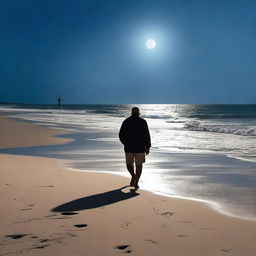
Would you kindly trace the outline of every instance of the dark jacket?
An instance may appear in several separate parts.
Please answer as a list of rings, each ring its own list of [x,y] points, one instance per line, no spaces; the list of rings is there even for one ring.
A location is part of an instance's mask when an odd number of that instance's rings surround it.
[[[147,122],[143,119],[136,115],[131,115],[130,117],[124,120],[121,127],[119,132],[119,136],[120,140],[124,146],[124,148],[125,152],[130,153],[141,153],[145,152],[145,148],[150,148],[151,146],[150,134],[148,128]]]

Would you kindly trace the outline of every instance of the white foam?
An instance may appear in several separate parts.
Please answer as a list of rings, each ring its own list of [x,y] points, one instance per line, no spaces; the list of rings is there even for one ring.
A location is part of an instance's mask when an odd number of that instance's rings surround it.
[[[198,121],[189,121],[185,123],[184,128],[189,130],[192,131],[202,131],[206,132],[223,133],[236,135],[247,136],[256,136],[256,127],[254,126],[239,126],[238,124],[234,125],[225,124],[219,125],[207,125],[202,123]]]

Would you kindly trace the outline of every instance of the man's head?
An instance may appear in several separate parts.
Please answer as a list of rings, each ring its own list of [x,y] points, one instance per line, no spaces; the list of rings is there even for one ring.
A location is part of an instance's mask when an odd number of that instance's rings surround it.
[[[139,116],[140,115],[140,111],[138,107],[133,107],[131,113],[132,115]]]

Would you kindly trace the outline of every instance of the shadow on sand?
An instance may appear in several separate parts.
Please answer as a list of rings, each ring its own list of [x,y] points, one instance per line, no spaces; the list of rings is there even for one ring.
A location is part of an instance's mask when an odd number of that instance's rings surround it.
[[[139,195],[134,189],[130,189],[130,190],[131,191],[126,193],[121,190],[130,186],[125,186],[118,189],[90,196],[77,199],[58,206],[52,209],[51,211],[54,212],[78,211],[83,210],[96,208],[104,206],[115,203],[121,201],[126,200]]]

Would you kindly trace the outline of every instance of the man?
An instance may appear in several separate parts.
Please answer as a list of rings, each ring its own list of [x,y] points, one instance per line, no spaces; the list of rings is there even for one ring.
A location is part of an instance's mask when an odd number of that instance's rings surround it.
[[[132,108],[131,116],[123,121],[122,125],[119,132],[119,137],[121,142],[124,146],[126,161],[127,168],[132,177],[131,179],[130,186],[134,186],[137,190],[139,187],[138,183],[142,172],[143,163],[145,162],[145,152],[148,156],[151,147],[150,134],[148,128],[147,122],[143,119],[139,117],[140,113],[138,106]],[[134,172],[134,161],[136,166],[136,172]]]
[[[58,106],[62,105],[61,104],[61,97],[59,95],[58,102]]]

